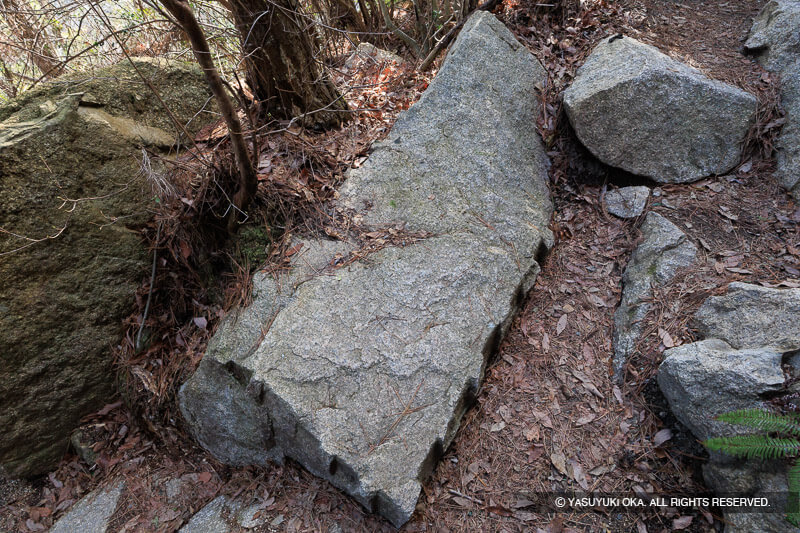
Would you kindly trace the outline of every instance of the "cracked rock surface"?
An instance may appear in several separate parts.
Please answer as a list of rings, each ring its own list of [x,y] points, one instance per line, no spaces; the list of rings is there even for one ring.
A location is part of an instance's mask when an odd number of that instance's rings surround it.
[[[546,184],[548,160],[533,126],[537,110],[534,86],[545,81],[544,69],[493,15],[478,11],[466,24],[429,89],[413,107],[399,118],[388,138],[377,145],[367,164],[351,173],[335,206],[363,228],[401,228],[405,231],[426,232],[430,237],[399,247],[388,247],[342,269],[331,266],[356,246],[345,242],[306,239],[292,259],[291,272],[276,279],[266,274],[254,279],[254,302],[250,307],[230,315],[212,340],[197,373],[181,388],[180,409],[197,440],[217,457],[230,464],[263,463],[290,457],[399,526],[413,514],[423,481],[451,441],[482,377],[487,359],[496,348],[540,270],[537,261],[553,243],[547,226],[552,209]]]

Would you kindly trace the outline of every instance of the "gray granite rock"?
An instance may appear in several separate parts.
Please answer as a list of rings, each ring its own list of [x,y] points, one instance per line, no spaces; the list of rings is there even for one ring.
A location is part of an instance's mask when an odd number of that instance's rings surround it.
[[[781,95],[782,103],[785,113],[785,122],[776,143],[776,168],[775,175],[781,185],[797,199],[800,200],[800,56],[796,56],[799,58],[781,73]],[[800,26],[797,31],[800,33]]]
[[[236,530],[235,515],[238,510],[239,506],[232,502],[225,496],[218,496],[192,516],[192,517],[184,526],[179,529],[180,533],[230,533]]]
[[[766,497],[775,509],[768,513],[750,512],[722,512],[726,522],[723,533],[748,533],[759,532],[782,533],[798,532],[800,529],[789,524],[784,517],[787,502],[788,488],[785,463],[779,461],[739,461],[722,464],[713,462],[703,465],[703,474],[706,484],[720,496],[745,497]]]
[[[778,289],[737,282],[730,284],[726,294],[708,298],[694,316],[697,327],[703,337],[721,339],[735,348],[754,348],[771,347],[775,351],[783,353],[800,349],[800,289]]]
[[[796,61],[800,52],[800,1],[796,0],[771,0],[762,9],[759,15],[755,18],[748,37],[744,45],[745,50],[758,55],[760,61],[768,70],[780,72],[784,70]]]
[[[737,282],[730,285],[726,294],[708,298],[694,316],[700,334],[707,340],[667,350],[657,377],[659,385],[676,417],[686,425],[698,439],[752,433],[750,428],[728,425],[711,419],[718,414],[744,408],[765,408],[763,394],[782,389],[785,379],[781,364],[785,357],[800,348],[800,289],[775,289]],[[741,496],[766,496],[782,505],[779,498],[787,494],[786,465],[775,463],[744,462],[714,451],[704,469],[706,483],[720,495]],[[726,512],[726,532],[775,531],[798,531],[785,521],[781,512],[761,513],[742,513]]]
[[[632,186],[611,190],[605,196],[606,207],[609,213],[621,218],[635,218],[642,214],[646,206],[650,193],[650,189],[645,186]]]
[[[716,339],[709,339],[666,350],[657,375],[658,383],[674,414],[700,441],[711,437],[750,433],[750,430],[713,420],[713,416],[738,409],[763,407],[761,394],[778,390],[784,382],[784,375],[781,366],[782,353],[761,349],[735,349],[723,341]]]
[[[634,251],[623,275],[623,290],[620,304],[615,313],[613,338],[614,356],[614,371],[617,378],[621,378],[626,362],[634,352],[642,332],[642,321],[651,307],[645,302],[652,294],[652,287],[664,285],[672,279],[679,269],[690,266],[694,262],[697,251],[696,247],[679,228],[662,216],[654,212],[649,212],[641,228],[642,241]]]
[[[247,505],[240,499],[232,499],[227,496],[219,496],[200,509],[180,530],[180,533],[233,533],[261,527],[266,523],[267,517],[262,505],[255,504]]]
[[[756,107],[756,97],[735,87],[710,79],[699,71],[668,57],[655,48],[628,37],[612,37],[599,43],[581,68],[572,84],[564,93],[565,109],[579,139],[599,159],[608,164],[662,183],[683,183],[728,171],[738,162],[742,143],[753,119]]]
[[[125,487],[125,482],[120,480],[106,487],[96,490],[84,497],[56,522],[50,530],[51,533],[106,533],[110,519],[116,509],[120,497]]]
[[[368,42],[361,42],[345,63],[345,67],[351,69],[361,64],[368,66],[375,65],[380,65],[386,62],[391,62],[399,64],[403,63],[403,59],[395,53],[379,48]]]
[[[197,372],[180,391],[180,407],[189,427],[201,444],[222,460],[232,464],[261,463],[289,456],[399,526],[414,512],[422,483],[454,436],[462,416],[480,384],[487,358],[495,349],[540,270],[537,261],[553,242],[547,227],[552,208],[546,183],[548,162],[540,141],[530,128],[537,111],[534,87],[546,79],[542,67],[499,21],[487,12],[477,12],[469,19],[435,79],[417,104],[399,118],[387,139],[377,145],[366,164],[349,175],[335,206],[361,226],[411,232],[427,238],[401,246],[389,246],[341,269],[335,266],[351,245],[307,239],[292,259],[290,274],[256,279],[257,294],[251,307],[228,317],[211,343]]]
[[[772,0],[766,4],[752,26],[749,37],[745,44],[746,49],[758,55],[759,60],[764,67],[781,75],[781,99],[785,114],[785,122],[776,143],[776,158],[777,166],[775,175],[781,183],[795,198],[800,199],[800,0]]]

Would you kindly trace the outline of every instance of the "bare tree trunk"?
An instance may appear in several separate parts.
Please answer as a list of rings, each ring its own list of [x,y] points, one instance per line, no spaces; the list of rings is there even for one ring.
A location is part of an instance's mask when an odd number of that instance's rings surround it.
[[[329,23],[332,27],[344,29],[350,32],[358,33],[362,33],[366,31],[363,21],[356,10],[354,2],[347,0],[326,0]]]
[[[273,117],[282,120],[300,117],[303,124],[327,127],[340,125],[347,117],[345,101],[341,98],[331,80],[326,77],[316,56],[319,49],[314,33],[313,21],[301,14],[297,0],[226,0],[230,8],[240,37],[249,83],[256,97],[262,104],[262,109]]]
[[[22,10],[17,0],[0,0],[0,5],[10,30],[14,32],[15,36],[26,49],[32,61],[46,77],[57,77],[63,70],[63,64],[58,60],[48,37],[43,29],[36,29],[29,19],[27,14],[33,10],[26,4]]]
[[[0,81],[0,89],[10,98],[16,97],[17,93],[17,88],[11,71],[0,56],[0,69],[3,75]]]
[[[188,3],[186,0],[160,0],[161,3],[176,20],[186,35],[192,47],[195,57],[203,70],[207,81],[215,97],[228,128],[230,134],[235,160],[239,174],[239,182],[237,191],[233,194],[233,206],[228,221],[228,228],[231,233],[235,232],[239,212],[243,212],[254,198],[257,191],[257,176],[250,158],[244,139],[240,122],[213,61],[205,36]]]

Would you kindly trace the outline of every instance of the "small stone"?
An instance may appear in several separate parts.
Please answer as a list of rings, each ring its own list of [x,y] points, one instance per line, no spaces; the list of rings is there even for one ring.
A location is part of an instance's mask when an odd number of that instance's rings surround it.
[[[164,488],[168,502],[172,504],[178,503],[179,496],[180,497],[184,487],[184,481],[179,478],[175,478],[169,480],[164,483]]]
[[[76,453],[84,462],[90,466],[94,466],[97,456],[93,449],[93,443],[88,440],[84,432],[78,429],[77,431],[73,432],[70,438],[70,443],[73,449]]]
[[[231,533],[236,530],[233,520],[233,516],[239,509],[241,505],[237,502],[231,502],[227,496],[218,496],[192,516],[189,522],[179,529],[179,533]]]
[[[403,63],[403,59],[398,55],[386,50],[379,48],[368,42],[363,42],[358,45],[356,51],[345,61],[345,67],[350,69],[356,66],[360,63],[367,65],[377,64],[381,64],[385,62],[392,62],[398,64]]]
[[[624,187],[609,191],[605,196],[606,206],[609,213],[621,218],[635,218],[642,214],[647,203],[650,193],[649,187],[643,186],[633,186],[631,187]]]
[[[266,523],[267,517],[266,511],[264,511],[262,505],[254,504],[243,508],[237,513],[236,518],[237,522],[241,527],[250,529],[252,528],[256,528]]]

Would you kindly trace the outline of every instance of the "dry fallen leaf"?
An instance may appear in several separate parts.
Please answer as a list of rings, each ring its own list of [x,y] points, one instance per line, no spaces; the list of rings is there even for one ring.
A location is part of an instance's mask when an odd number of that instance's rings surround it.
[[[663,429],[655,434],[653,441],[655,446],[659,446],[672,438],[672,433],[670,429]]]
[[[567,325],[568,317],[566,313],[562,315],[558,321],[556,328],[556,334],[559,335],[563,332]]]
[[[539,440],[540,436],[540,432],[537,426],[533,426],[524,432],[525,439],[531,442]]]
[[[498,432],[505,428],[506,427],[506,423],[502,421],[495,423],[490,427],[490,432]]]
[[[675,346],[675,343],[669,332],[661,328],[658,329],[659,337],[661,338],[662,342],[666,348],[671,348]]]
[[[674,519],[672,525],[673,530],[682,530],[687,528],[692,522],[694,516],[681,516],[681,517]]]
[[[559,472],[568,477],[570,476],[566,468],[566,458],[561,452],[555,452],[550,454],[550,458],[553,465]]]

